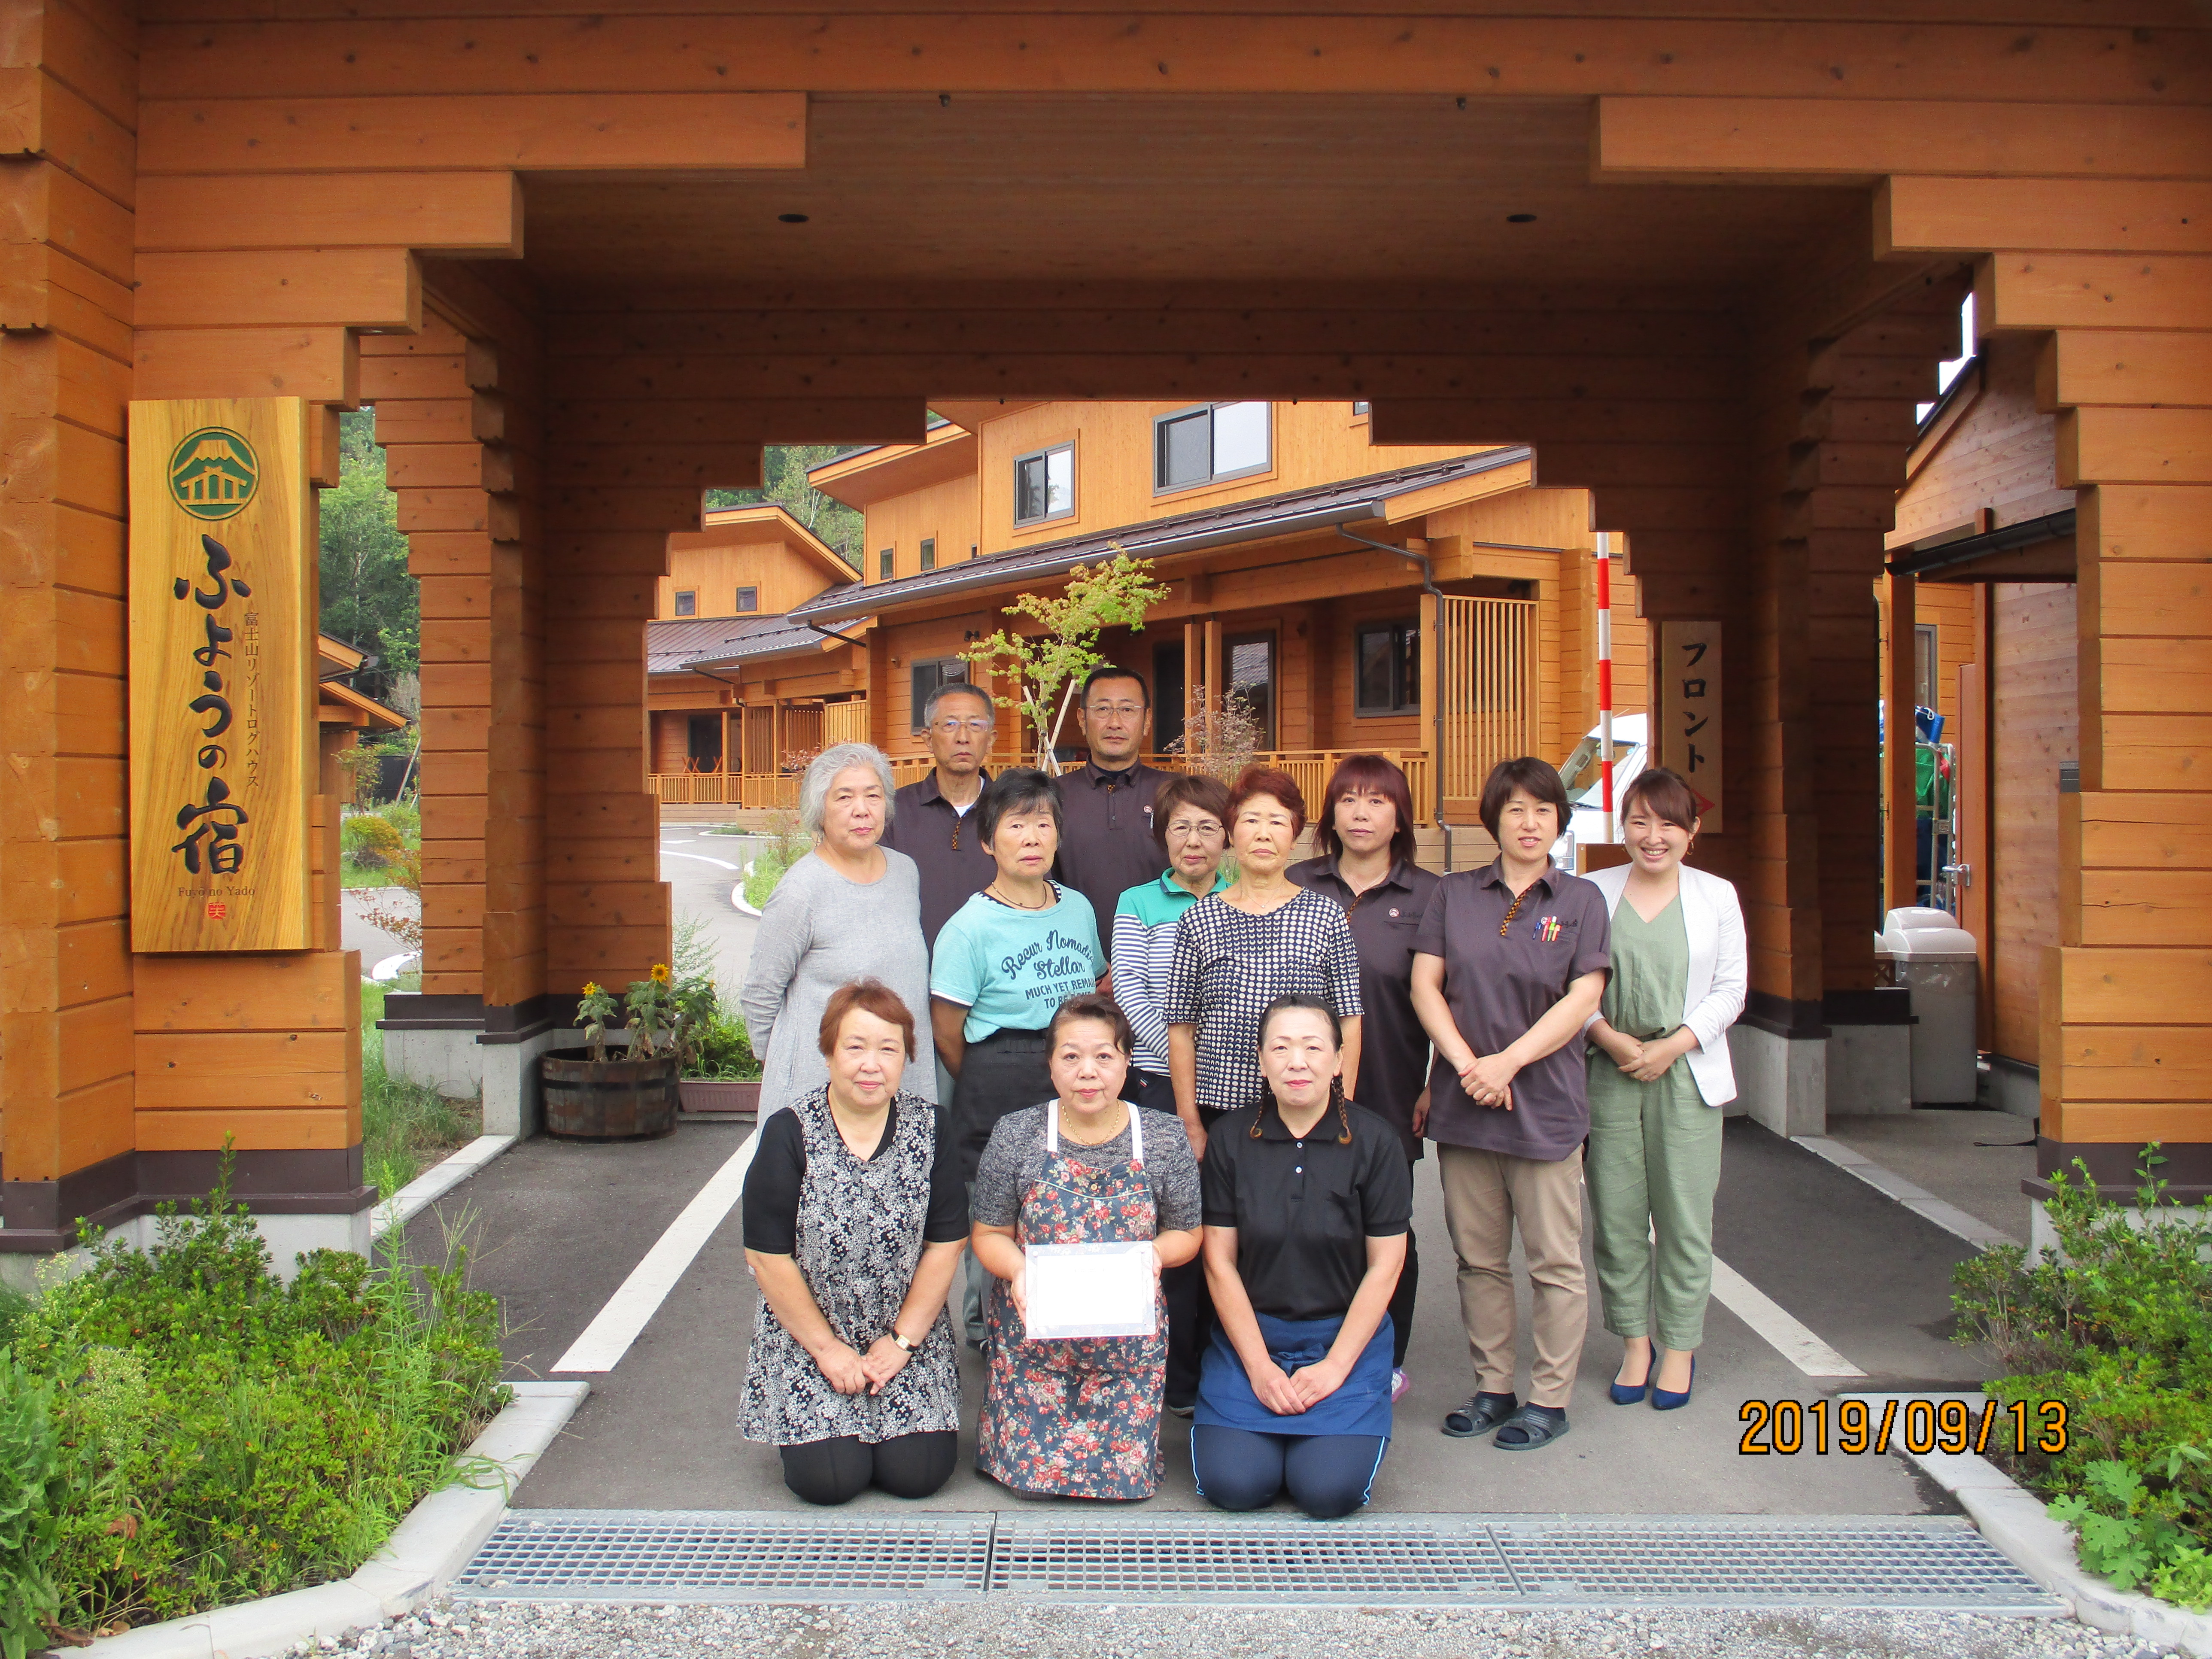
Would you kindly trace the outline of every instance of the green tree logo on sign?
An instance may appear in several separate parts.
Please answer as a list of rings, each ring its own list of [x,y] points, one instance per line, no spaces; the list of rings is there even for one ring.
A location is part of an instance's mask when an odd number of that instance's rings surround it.
[[[250,503],[258,485],[258,461],[251,446],[240,434],[223,427],[206,427],[191,433],[176,447],[168,466],[168,480],[173,500],[183,511],[203,520],[222,520],[234,515]]]

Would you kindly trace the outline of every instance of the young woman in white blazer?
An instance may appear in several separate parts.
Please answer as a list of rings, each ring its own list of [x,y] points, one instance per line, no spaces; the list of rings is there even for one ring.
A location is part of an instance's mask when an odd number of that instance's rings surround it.
[[[1640,774],[1624,793],[1620,811],[1629,863],[1593,873],[1612,915],[1612,970],[1599,1012],[1588,1024],[1590,1126],[1587,1172],[1604,1325],[1625,1340],[1625,1356],[1610,1394],[1613,1402],[1673,1409],[1688,1403],[1711,1278],[1711,1215],[1721,1164],[1722,1106],[1736,1095],[1726,1034],[1744,1007],[1747,974],[1746,930],[1733,884],[1681,863],[1699,828],[1694,793],[1675,772],[1655,768]]]

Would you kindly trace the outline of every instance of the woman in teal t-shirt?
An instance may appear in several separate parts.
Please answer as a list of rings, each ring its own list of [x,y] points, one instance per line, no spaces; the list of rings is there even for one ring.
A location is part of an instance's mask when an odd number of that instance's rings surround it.
[[[1054,1098],[1048,1064],[1049,1028],[1054,1013],[1069,997],[1094,992],[1107,968],[1091,905],[1080,893],[1048,879],[1060,840],[1060,805],[1058,782],[1038,769],[1011,769],[989,781],[977,806],[981,836],[998,869],[994,880],[958,910],[940,931],[933,954],[930,989],[933,1030],[940,1059],[957,1080],[945,1141],[957,1159],[963,1180],[971,1182],[993,1128],[1002,1116]]]

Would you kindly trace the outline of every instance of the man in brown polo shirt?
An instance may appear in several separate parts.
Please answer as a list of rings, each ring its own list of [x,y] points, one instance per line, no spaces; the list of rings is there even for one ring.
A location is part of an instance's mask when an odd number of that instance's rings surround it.
[[[1481,796],[1480,816],[1501,849],[1492,866],[1443,877],[1415,938],[1411,998],[1436,1049],[1426,1134],[1437,1143],[1448,1221],[1458,1260],[1462,1316],[1476,1372],[1474,1396],[1444,1419],[1444,1433],[1462,1437],[1495,1430],[1501,1449],[1538,1449],[1568,1431],[1566,1409],[1587,1331],[1587,1291],[1582,1255],[1581,1144],[1589,1127],[1582,1027],[1598,1007],[1609,970],[1610,910],[1596,885],[1553,867],[1548,856],[1569,816],[1557,769],[1538,757],[1522,757],[1495,767]],[[1517,1224],[1531,1280],[1534,1354],[1528,1403],[1515,1398],[1517,1339],[1510,1252]]]
[[[1159,877],[1163,862],[1152,826],[1153,799],[1170,775],[1139,760],[1152,719],[1149,692],[1143,680],[1131,670],[1107,663],[1091,671],[1079,701],[1079,721],[1091,757],[1085,766],[1061,776],[1062,826],[1055,874],[1089,899],[1095,915],[1110,923],[1122,891]]]
[[[921,779],[898,790],[894,797],[891,818],[880,843],[905,854],[919,866],[921,924],[926,943],[933,951],[938,933],[951,915],[994,878],[997,867],[983,844],[975,810],[988,777],[982,767],[993,741],[996,710],[988,692],[973,684],[957,682],[939,685],[931,693],[921,712],[927,743],[936,766]]]

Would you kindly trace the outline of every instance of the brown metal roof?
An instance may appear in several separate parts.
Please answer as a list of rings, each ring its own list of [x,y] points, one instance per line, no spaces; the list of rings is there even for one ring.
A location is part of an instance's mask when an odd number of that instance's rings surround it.
[[[678,672],[695,659],[723,658],[742,643],[748,645],[765,636],[778,636],[795,631],[817,641],[820,636],[792,623],[781,614],[753,616],[653,620],[647,623],[647,665],[649,673]]]
[[[1509,447],[1205,509],[959,562],[932,572],[885,582],[848,584],[817,595],[789,612],[793,620],[824,622],[934,597],[952,595],[1018,580],[1064,574],[1073,567],[1107,556],[1115,544],[1134,557],[1157,556],[1377,518],[1381,503],[1399,495],[1527,460],[1533,453],[1527,447]]]

